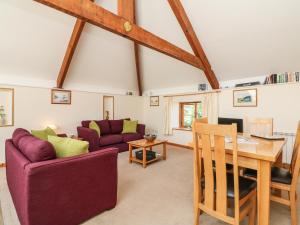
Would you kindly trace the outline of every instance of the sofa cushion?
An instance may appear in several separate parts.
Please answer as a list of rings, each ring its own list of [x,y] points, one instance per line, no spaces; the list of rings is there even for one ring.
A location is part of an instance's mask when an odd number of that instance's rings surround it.
[[[89,128],[89,123],[90,125],[91,120],[85,120],[81,122],[82,126],[82,127]]]
[[[109,135],[101,136],[99,140],[100,146],[105,146],[115,144],[122,143],[123,141],[122,135],[120,134],[111,134]]]
[[[13,143],[18,149],[19,147],[19,141],[20,141],[22,137],[27,136],[33,136],[29,133],[30,132],[22,128],[18,128],[13,132],[12,139]]]
[[[128,142],[141,139],[143,138],[141,134],[137,133],[130,133],[128,134],[122,134],[123,138],[123,142]]]
[[[47,129],[41,130],[32,130],[31,133],[34,137],[39,138],[39,139],[47,141],[48,140],[48,136],[50,135],[53,136],[57,136],[54,130],[49,127],[45,128]]]
[[[89,143],[87,141],[83,141],[75,139],[69,138],[65,138],[54,136],[49,136],[48,138],[49,142],[53,145],[56,153],[56,157],[59,158],[69,157],[74,156],[80,155],[88,152]]]
[[[124,120],[123,125],[123,129],[122,133],[136,133],[137,131],[137,127],[138,121],[132,121]]]
[[[111,131],[112,134],[120,134],[122,132],[123,128],[123,120],[109,120]]]
[[[99,126],[101,131],[101,135],[111,134],[111,132],[110,125],[108,120],[102,120],[98,121],[95,121],[98,125]]]
[[[25,135],[20,139],[19,144],[19,150],[32,162],[37,162],[49,160],[56,158],[55,152],[53,146],[47,141],[41,140],[37,138],[30,135]]]
[[[89,124],[89,128],[96,131],[98,135],[99,137],[101,133],[100,128],[96,122],[95,121],[91,121]]]

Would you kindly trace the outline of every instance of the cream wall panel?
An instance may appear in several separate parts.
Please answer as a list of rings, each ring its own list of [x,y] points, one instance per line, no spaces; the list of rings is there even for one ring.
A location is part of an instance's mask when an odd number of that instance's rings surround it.
[[[79,126],[81,121],[87,119],[103,119],[103,95],[99,93],[72,91],[72,105],[55,105],[51,104],[51,93],[50,89],[13,86],[0,86],[3,87],[11,87],[15,89],[15,127],[0,128],[0,162],[5,162],[4,144],[6,139],[10,138],[15,128],[21,127],[29,130],[34,129],[41,129],[50,124],[55,124],[58,128],[59,132],[70,134],[77,134],[76,126]],[[115,119],[129,117],[133,119],[138,119],[139,121],[143,121],[143,97],[123,96],[115,96]]]

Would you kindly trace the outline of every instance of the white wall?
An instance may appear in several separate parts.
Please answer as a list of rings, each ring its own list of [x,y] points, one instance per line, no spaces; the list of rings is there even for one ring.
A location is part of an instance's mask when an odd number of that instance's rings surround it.
[[[173,135],[169,136],[165,136],[163,135],[164,131],[164,108],[165,106],[164,101],[164,97],[160,95],[160,105],[158,106],[150,106],[150,97],[145,97],[144,100],[144,120],[146,125],[146,129],[147,131],[157,133],[160,138],[163,138],[171,142],[185,145],[186,144],[192,140],[192,135],[190,131],[173,130]],[[190,96],[192,97],[177,98],[174,102],[179,102],[180,98],[181,100],[186,102],[189,101],[196,101],[195,96]],[[175,124],[176,122],[178,123],[177,127],[179,127],[179,119],[174,118]]]
[[[0,162],[5,162],[4,147],[5,139],[10,138],[15,128],[21,127],[29,130],[34,129],[42,129],[50,124],[54,124],[58,126],[58,131],[63,133],[72,134],[77,134],[76,128],[82,120],[89,119],[103,119],[103,95],[99,93],[72,91],[72,105],[51,105],[51,90],[43,88],[35,88],[15,86],[0,86],[3,87],[10,87],[15,89],[15,127],[0,127]],[[143,97],[123,96],[115,95],[115,119],[129,117],[143,122]]]
[[[297,127],[297,123],[300,119],[300,103],[299,99],[300,93],[300,84],[279,84],[275,85],[257,86],[258,96],[258,107],[233,107],[232,101],[233,95],[233,89],[222,90],[219,100],[219,111],[221,117],[232,117],[236,118],[253,117],[270,117],[274,118],[274,131],[285,132],[295,132]]]
[[[219,113],[220,117],[231,117],[235,118],[256,117],[270,117],[274,118],[274,131],[281,132],[289,132],[293,133],[296,131],[297,123],[300,119],[300,103],[299,99],[300,93],[300,84],[289,84],[260,86],[256,87],[258,90],[258,107],[233,107],[233,89],[223,89],[219,94]],[[175,130],[173,136],[163,137],[164,111],[163,97],[160,96],[160,107],[149,107],[149,97],[145,97],[145,122],[149,128],[158,132],[160,136],[167,139],[172,142],[180,144],[186,144],[192,140],[192,134],[188,131],[181,131]],[[191,101],[195,100],[192,96]]]

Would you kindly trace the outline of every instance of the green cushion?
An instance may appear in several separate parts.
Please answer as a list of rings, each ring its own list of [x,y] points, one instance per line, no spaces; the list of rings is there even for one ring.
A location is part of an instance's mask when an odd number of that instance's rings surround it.
[[[82,141],[74,139],[69,138],[65,138],[54,136],[48,136],[48,140],[54,147],[56,153],[56,157],[58,158],[69,157],[83,154],[88,152],[89,143],[85,141]]]
[[[48,126],[45,130],[45,131],[48,137],[50,135],[53,136],[57,136],[56,132],[51,128],[49,127]]]
[[[42,130],[32,130],[31,133],[34,137],[39,138],[39,139],[47,141],[48,140],[48,136],[50,135],[53,136],[57,136],[54,130],[48,127],[46,129]]]
[[[48,137],[45,131],[46,130],[32,130],[31,133],[34,137],[39,138],[39,139],[47,141],[47,137]]]
[[[101,133],[100,128],[96,122],[95,121],[91,121],[89,124],[89,128],[94,130],[98,133],[99,137]]]
[[[137,127],[138,121],[134,121],[124,120],[123,125],[123,129],[122,133],[136,133],[137,131]]]

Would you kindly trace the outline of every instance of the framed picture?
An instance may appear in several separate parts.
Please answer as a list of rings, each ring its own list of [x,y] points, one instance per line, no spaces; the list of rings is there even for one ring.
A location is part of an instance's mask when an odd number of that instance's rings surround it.
[[[150,99],[150,106],[159,106],[159,96],[151,96]]]
[[[103,119],[109,120],[113,120],[114,118],[114,96],[103,96]]]
[[[51,104],[71,104],[71,91],[67,90],[63,90],[53,89],[51,91]]]
[[[5,127],[14,126],[14,89],[8,88],[0,88],[0,127]]]
[[[256,107],[257,105],[257,89],[245,89],[241,90],[234,90],[233,93],[233,106],[236,107]]]

